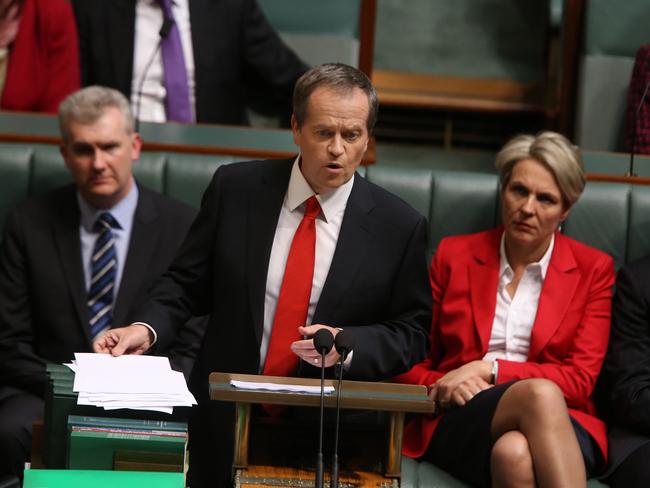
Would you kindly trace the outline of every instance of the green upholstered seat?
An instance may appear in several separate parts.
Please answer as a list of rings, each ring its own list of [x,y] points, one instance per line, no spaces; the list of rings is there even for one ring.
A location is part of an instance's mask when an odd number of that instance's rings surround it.
[[[569,236],[606,252],[613,257],[618,268],[626,262],[627,234],[629,206],[629,197],[631,190],[631,186],[614,183],[598,182],[589,182],[583,194],[573,208],[562,229],[565,234]]]
[[[423,168],[413,168],[408,171],[404,171],[399,167],[374,165],[367,168],[366,178],[376,184],[398,195],[417,210],[424,215],[428,215],[431,207],[431,203],[432,170]]]
[[[419,462],[406,457],[402,457],[402,471],[401,488],[470,488],[470,486],[460,481],[432,464],[428,462]],[[590,479],[587,484],[587,488],[604,488],[608,485],[606,485],[594,479]]]
[[[165,173],[165,193],[170,196],[198,208],[205,189],[208,185],[215,171],[220,165],[234,162],[235,158],[228,156],[210,156],[186,154],[177,154],[169,158]]]
[[[358,170],[369,180],[395,193],[427,217],[429,221],[429,254],[432,255],[441,239],[447,236],[475,232],[493,227],[500,222],[498,177],[484,172],[437,170],[418,165],[392,164],[384,163]],[[650,253],[650,186],[623,183],[589,182],[585,191],[561,229],[568,235],[607,252],[615,259],[617,267]],[[72,181],[70,174],[65,167],[57,146],[44,144],[0,143],[0,226],[2,226],[9,206],[31,195],[40,193]],[[143,152],[140,160],[134,163],[134,174],[139,181],[153,189],[197,207],[214,172],[220,165],[235,162],[243,158],[226,155],[211,155],[165,152]]]
[[[442,238],[452,235],[472,233],[488,229],[494,227],[499,221],[498,209],[499,193],[497,176],[488,174],[468,172],[459,173],[454,171],[436,171],[434,174],[432,192],[432,205],[429,213],[431,252],[432,254]]]

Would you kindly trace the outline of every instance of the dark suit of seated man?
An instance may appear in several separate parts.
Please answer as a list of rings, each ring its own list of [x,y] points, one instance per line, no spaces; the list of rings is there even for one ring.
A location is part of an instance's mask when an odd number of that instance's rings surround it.
[[[215,174],[203,198],[201,209],[176,259],[139,313],[140,323],[111,330],[94,344],[95,351],[116,354],[146,351],[154,342],[167,343],[190,314],[212,314],[192,378],[194,392],[199,403],[190,420],[190,462],[189,485],[194,487],[231,485],[234,406],[208,400],[208,376],[212,371],[294,376],[318,376],[319,355],[309,337],[323,327],[336,335],[341,327],[354,336],[356,345],[351,360],[345,364],[349,379],[383,380],[405,371],[425,357],[431,314],[431,292],[427,273],[426,220],[402,200],[356,174],[376,119],[378,101],[370,80],[361,72],[343,64],[327,64],[313,68],[297,81],[293,97],[292,130],[301,153],[295,158],[238,163],[221,167]],[[335,349],[326,356],[325,367],[332,367],[340,358]]]
[[[650,478],[650,386],[650,256],[627,265],[619,271],[612,308],[612,325],[609,345],[599,384],[602,405],[609,422],[609,476],[604,480],[613,487],[646,487]]]
[[[167,269],[196,212],[189,207],[145,188],[133,181],[132,163],[139,158],[141,143],[139,135],[133,131],[133,120],[127,100],[116,90],[98,87],[90,87],[70,95],[61,105],[59,114],[63,142],[60,150],[75,183],[30,199],[14,208],[7,220],[0,255],[0,453],[0,474],[20,475],[31,448],[31,427],[34,420],[42,418],[44,392],[46,383],[45,362],[70,362],[75,352],[92,351],[91,342],[114,324],[132,320],[134,306],[142,302],[154,280]],[[202,322],[194,320],[175,343],[171,354],[179,367],[189,374],[202,332]]]

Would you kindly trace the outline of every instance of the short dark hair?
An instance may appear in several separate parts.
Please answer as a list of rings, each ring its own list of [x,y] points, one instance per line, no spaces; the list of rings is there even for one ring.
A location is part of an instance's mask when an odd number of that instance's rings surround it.
[[[314,67],[301,76],[296,83],[293,94],[293,111],[298,127],[302,127],[307,115],[307,107],[309,98],[316,89],[323,86],[344,92],[349,92],[356,88],[360,89],[367,95],[369,108],[367,122],[367,129],[370,134],[376,124],[378,109],[378,100],[376,92],[369,78],[361,71],[351,66],[341,63],[326,63]]]

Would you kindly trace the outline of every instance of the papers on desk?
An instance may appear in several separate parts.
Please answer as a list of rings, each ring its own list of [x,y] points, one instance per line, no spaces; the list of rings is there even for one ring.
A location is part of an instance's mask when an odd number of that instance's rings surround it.
[[[254,382],[231,380],[230,384],[236,388],[250,390],[276,391],[281,392],[307,393],[312,394],[320,394],[320,386],[313,386],[295,385],[274,383]],[[331,394],[335,392],[334,386],[324,386],[324,394]]]
[[[126,408],[137,410],[152,410],[171,414],[174,406],[189,406],[196,405],[196,400],[188,389],[183,374],[172,370],[167,357],[136,355],[127,355],[116,357],[107,354],[75,353],[75,361],[68,365],[75,373],[73,391],[78,392],[78,404],[102,407],[107,410]]]

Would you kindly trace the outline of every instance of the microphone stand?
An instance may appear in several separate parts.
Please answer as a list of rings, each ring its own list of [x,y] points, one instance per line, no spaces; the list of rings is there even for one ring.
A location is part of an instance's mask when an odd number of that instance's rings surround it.
[[[340,420],[340,404],[344,365],[346,358],[353,349],[354,345],[354,336],[348,331],[342,330],[335,336],[335,347],[340,356],[339,375],[337,389],[336,418],[335,419],[335,431],[334,452],[332,457],[332,461],[330,479],[330,488],[338,488],[339,474],[338,451],[339,426]]]
[[[635,112],[634,123],[634,129],[632,135],[632,140],[630,158],[629,170],[625,176],[637,176],[634,172],[634,159],[636,147],[638,127],[639,115],[642,106],[645,100],[648,90],[650,86],[650,79],[645,87],[639,103],[637,107]]]
[[[138,85],[138,90],[136,93],[137,100],[135,106],[135,112],[134,116],[135,122],[135,132],[139,132],[140,120],[141,102],[143,93],[144,83],[148,73],[156,56],[160,50],[163,42],[168,36],[174,21],[166,17],[165,16],[159,33],[160,38],[153,53],[144,68],[142,76]]]
[[[319,445],[317,457],[315,481],[315,488],[324,488],[324,475],[323,452],[323,435],[324,413],[324,392],[325,370],[325,362],[326,356],[332,348],[334,343],[334,336],[328,329],[319,329],[313,336],[314,347],[321,355],[321,378],[320,401]]]
[[[337,387],[337,398],[335,422],[335,431],[334,448],[332,460],[330,479],[330,488],[338,488],[339,469],[338,456],[339,420],[340,422],[340,402],[342,386],[343,372],[343,364],[347,354],[345,350],[342,351],[339,371],[339,375]]]
[[[315,488],[324,488],[324,475],[323,452],[323,434],[324,412],[324,398],[325,362],[326,353],[323,347],[321,350],[321,380],[320,403],[320,414],[319,437],[319,448],[317,456],[316,473]]]

